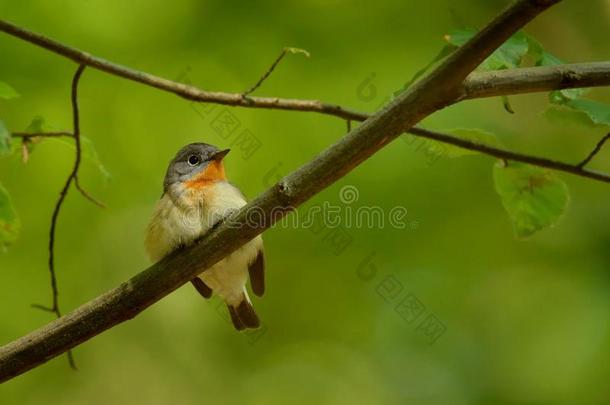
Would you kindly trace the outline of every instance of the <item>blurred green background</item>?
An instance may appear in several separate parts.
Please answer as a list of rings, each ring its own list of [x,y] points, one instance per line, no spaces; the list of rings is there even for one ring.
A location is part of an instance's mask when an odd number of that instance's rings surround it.
[[[268,285],[266,296],[253,302],[265,326],[259,334],[237,334],[213,303],[205,303],[190,285],[181,288],[134,319],[100,335],[74,350],[80,370],[73,373],[62,356],[1,386],[1,404],[243,403],[422,404],[601,404],[610,401],[610,278],[609,186],[561,174],[573,193],[568,212],[558,226],[524,241],[515,239],[507,216],[493,188],[490,157],[432,160],[420,147],[398,139],[303,207],[326,202],[340,205],[339,190],[348,185],[357,188],[359,199],[350,206],[406,207],[406,227],[341,228],[349,243],[340,248],[328,229],[276,228],[265,233]],[[2,18],[112,61],[211,90],[242,91],[253,84],[285,45],[307,49],[313,56],[290,55],[256,94],[319,99],[371,112],[440,50],[443,34],[462,26],[481,26],[508,3],[500,0],[351,2],[347,1],[232,2],[195,0],[110,2],[99,1],[2,1]],[[166,165],[178,148],[196,140],[231,148],[237,134],[248,129],[262,144],[248,159],[236,147],[226,162],[229,177],[250,197],[256,196],[280,176],[299,167],[345,133],[343,120],[307,113],[241,109],[197,107],[175,96],[88,68],[80,85],[82,133],[92,140],[112,179],[106,180],[89,161],[82,167],[81,182],[110,208],[101,211],[72,190],[61,213],[56,246],[61,305],[66,313],[149,266],[142,247],[145,227],[159,194]],[[47,238],[52,208],[73,162],[73,150],[59,142],[40,143],[25,166],[18,157],[0,160],[0,181],[9,190],[22,221],[21,239],[0,257],[0,341],[4,344],[52,320],[49,314],[30,308],[31,303],[48,303]],[[429,128],[480,127],[495,133],[512,149],[579,162],[603,134],[603,130],[548,123],[543,116],[546,94],[511,97],[515,115],[507,114],[498,99],[467,102],[438,113],[423,123]],[[0,33],[0,79],[11,84],[22,97],[0,103],[0,117],[12,131],[23,130],[38,115],[53,129],[70,129],[69,83],[76,66],[68,60]],[[552,52],[569,62],[609,59],[610,0],[564,1],[526,28]],[[232,114],[240,123],[235,133],[227,137],[215,131],[212,120],[220,113]],[[424,308],[420,318],[410,322],[400,315],[399,303],[415,297]],[[445,332],[431,338],[420,326],[425,319],[435,319]],[[610,150],[604,151],[591,166],[610,171]],[[593,90],[590,97],[610,102],[608,90]]]

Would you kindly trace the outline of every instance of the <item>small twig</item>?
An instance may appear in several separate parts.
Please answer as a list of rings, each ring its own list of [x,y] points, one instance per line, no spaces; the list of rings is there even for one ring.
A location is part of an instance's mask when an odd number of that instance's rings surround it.
[[[604,145],[609,138],[610,140],[610,133],[608,133],[599,141],[595,147],[591,152],[582,162],[577,165],[577,167],[582,168],[584,168],[601,150]]]
[[[12,137],[25,139],[30,140],[33,138],[44,138],[67,137],[75,137],[72,133],[65,131],[59,131],[57,132],[42,132],[38,133],[18,132],[12,132],[11,135]]]
[[[32,308],[41,310],[46,312],[55,313],[55,311],[54,309],[44,305],[40,304],[31,304],[31,306]]]
[[[22,160],[25,165],[29,161],[30,151],[30,145],[34,143],[36,139],[43,138],[73,137],[72,133],[65,131],[60,131],[56,132],[15,132],[11,133],[11,137],[21,139],[22,145]]]
[[[350,132],[352,128],[352,120],[348,119],[346,120],[347,128],[347,132]]]
[[[69,190],[70,186],[75,179],[77,175],[81,159],[80,128],[80,124],[78,104],[78,85],[82,74],[87,65],[80,64],[72,80],[71,93],[71,101],[73,113],[73,136],[75,140],[75,146],[76,154],[74,166],[63,187],[56,203],[52,217],[51,224],[49,242],[49,260],[48,265],[51,278],[52,298],[52,305],[49,309],[36,304],[37,308],[45,309],[54,313],[59,319],[61,316],[61,311],[59,306],[57,282],[54,257],[55,237],[58,215]],[[70,350],[68,352],[68,360],[72,369],[76,370],[76,365]]]
[[[90,201],[92,203],[96,205],[101,208],[106,208],[106,205],[100,201],[95,198],[83,188],[80,184],[78,175],[76,175],[74,181],[77,189],[83,197]]]
[[[487,145],[439,132],[429,130],[418,127],[414,127],[410,132],[411,134],[440,142],[457,146],[464,149],[476,151],[483,154],[501,159],[505,161],[515,161],[563,172],[607,183],[610,183],[610,174],[585,169],[577,165],[554,160],[547,158],[534,156],[506,150]]]
[[[48,138],[65,137],[76,138],[73,133],[65,131],[60,131],[58,132],[44,132],[38,133],[16,132],[11,133],[12,137],[18,138],[22,138],[22,149],[23,163],[28,163],[29,155],[28,143],[37,138]],[[83,188],[80,184],[77,174],[74,178],[75,186],[82,196],[94,204],[101,208],[106,208],[105,204],[95,198]],[[42,309],[39,305],[37,308]]]
[[[300,53],[304,54],[306,57],[310,57],[310,54],[306,51],[302,49],[296,48],[288,47],[284,48],[280,54],[259,80],[249,89],[242,94],[243,97],[245,97],[253,92],[261,86],[262,84],[271,74],[284,57],[289,53],[295,54]]]

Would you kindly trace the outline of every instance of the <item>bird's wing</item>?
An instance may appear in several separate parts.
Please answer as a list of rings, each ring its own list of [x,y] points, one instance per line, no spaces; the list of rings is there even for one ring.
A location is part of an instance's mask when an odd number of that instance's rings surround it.
[[[259,251],[257,256],[254,261],[250,264],[248,269],[251,286],[253,293],[259,297],[263,295],[265,290],[264,271],[265,264],[264,255],[262,247]]]

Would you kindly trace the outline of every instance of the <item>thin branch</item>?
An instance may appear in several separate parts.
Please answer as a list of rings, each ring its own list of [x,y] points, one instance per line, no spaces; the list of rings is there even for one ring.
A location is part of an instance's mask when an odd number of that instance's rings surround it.
[[[272,64],[265,72],[261,78],[249,89],[242,93],[242,96],[245,97],[252,93],[262,85],[262,84],[271,74],[284,57],[289,53],[302,53],[308,57],[310,56],[308,52],[302,49],[294,48],[286,47],[288,48],[284,48],[280,54]]]
[[[193,101],[214,103],[238,107],[287,110],[318,113],[356,121],[363,121],[368,118],[368,114],[335,104],[314,100],[304,100],[273,97],[245,97],[240,93],[216,92],[203,90],[196,87],[176,82],[114,63],[17,26],[0,19],[0,30],[6,33],[41,47],[79,63],[110,74],[169,92]],[[540,92],[568,88],[605,86],[610,85],[610,62],[594,62],[546,67],[524,68],[471,74],[461,90],[463,99],[516,94],[527,92]],[[530,1],[526,8],[546,7],[547,1]]]
[[[180,83],[114,63],[69,46],[39,34],[32,32],[0,19],[0,31],[34,44],[79,63],[101,71],[175,94],[191,101],[206,102],[228,105],[254,108],[273,109],[315,112],[339,117],[356,119],[362,116],[360,112],[345,109],[338,105],[325,103],[315,100],[302,100],[271,97],[243,97],[241,93],[212,92],[200,89],[196,87]]]
[[[459,94],[457,90],[466,75],[516,31],[545,9],[558,2],[558,0],[520,0],[493,20],[488,26],[441,64],[427,77],[405,91],[387,106],[322,152],[314,159],[286,177],[206,234],[195,244],[175,252],[118,287],[83,305],[69,314],[0,348],[0,381],[4,381],[35,367],[119,323],[132,318],[268,228],[282,217],[345,175],[396,137],[433,112],[452,103]],[[256,211],[259,224],[253,224],[251,213]]]
[[[461,99],[468,99],[510,95],[526,93],[543,92],[562,89],[603,86],[610,86],[610,62],[593,62],[589,63],[567,64],[554,66],[525,68],[473,73],[464,81]]]
[[[595,147],[585,159],[577,165],[581,169],[585,167],[601,150],[604,145],[609,138],[610,140],[610,133],[608,133],[599,141]]]
[[[21,138],[25,140],[30,140],[34,138],[45,138],[68,137],[75,137],[72,133],[65,131],[60,131],[56,132],[42,132],[38,133],[20,132],[12,132],[10,136],[17,138]]]
[[[497,158],[521,162],[546,168],[602,182],[610,182],[610,175],[596,171],[583,169],[590,162],[603,146],[610,138],[610,133],[600,140],[596,147],[587,158],[578,164],[572,164],[547,158],[534,156],[493,147],[459,138],[453,135],[418,127],[413,127],[407,132],[413,135],[434,140],[446,144],[454,145],[467,150],[471,150]],[[12,133],[14,137],[30,138],[63,136],[72,137],[72,133],[66,132],[59,132],[55,133]],[[101,208],[106,207],[103,203],[93,197],[80,186],[77,178],[76,187],[83,196],[90,201]],[[362,115],[355,120],[360,122],[368,119],[371,115],[362,113]],[[347,131],[351,131],[351,119],[346,119]]]
[[[74,166],[61,191],[52,215],[49,240],[49,258],[48,265],[51,279],[52,297],[52,305],[49,309],[39,305],[35,305],[35,307],[45,309],[56,314],[57,319],[61,317],[61,313],[58,296],[59,296],[55,266],[55,240],[57,221],[61,208],[69,190],[70,186],[77,175],[80,164],[81,158],[80,129],[80,122],[78,104],[78,85],[82,74],[86,66],[80,64],[72,80],[71,93],[71,100],[73,115],[73,135],[76,145],[76,154]],[[68,351],[68,357],[69,363],[72,369],[76,370],[76,365],[73,357],[71,351]]]
[[[583,164],[571,164],[546,158],[523,154],[502,149],[478,143],[468,140],[441,133],[420,128],[413,128],[412,134],[456,146],[508,161],[516,161],[567,173],[607,183],[610,183],[610,175],[591,170],[585,169]],[[610,133],[606,138],[610,137]]]
[[[100,201],[95,198],[80,185],[80,183],[78,175],[76,175],[74,179],[74,182],[77,189],[83,197],[92,203],[100,208],[105,209],[106,205]]]
[[[13,132],[10,136],[17,138],[21,138],[23,143],[22,148],[23,162],[27,163],[29,156],[28,142],[32,142],[33,139],[42,138],[47,138],[66,137],[75,138],[73,133],[65,131],[60,131],[56,132],[42,132],[38,133],[18,132]],[[81,195],[95,205],[101,208],[106,208],[105,204],[95,198],[80,185],[78,175],[74,175],[74,182],[77,189]],[[37,304],[36,308],[41,308]]]

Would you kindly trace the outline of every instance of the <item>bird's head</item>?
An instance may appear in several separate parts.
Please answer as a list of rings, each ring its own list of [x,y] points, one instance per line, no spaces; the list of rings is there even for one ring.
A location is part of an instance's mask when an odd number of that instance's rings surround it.
[[[204,143],[192,143],[180,149],[169,165],[165,176],[164,185],[164,191],[167,191],[173,184],[181,184],[188,188],[195,188],[204,187],[218,181],[222,181],[226,180],[224,168],[222,161],[230,150],[226,149],[222,150],[212,145]]]

